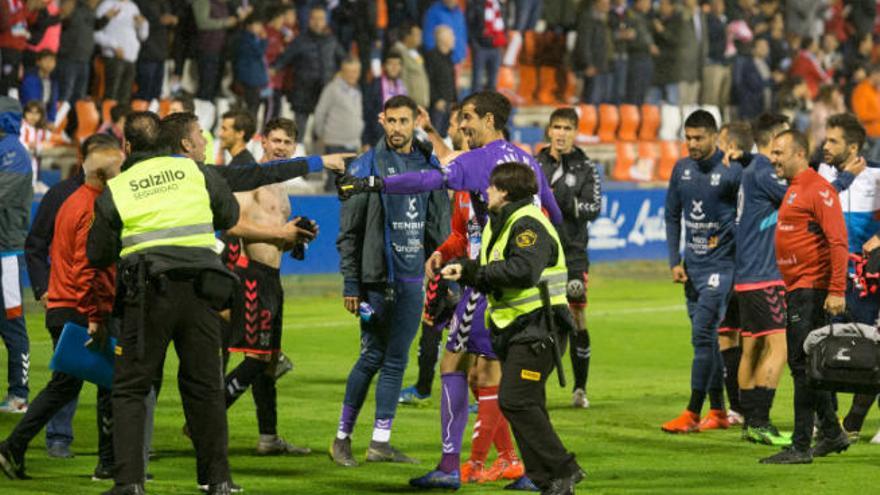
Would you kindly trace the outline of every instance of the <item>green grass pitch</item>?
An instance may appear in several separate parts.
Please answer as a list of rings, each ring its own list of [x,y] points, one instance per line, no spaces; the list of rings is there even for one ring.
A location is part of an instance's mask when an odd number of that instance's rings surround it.
[[[578,492],[602,494],[862,494],[877,493],[880,476],[880,445],[858,444],[844,454],[816,460],[812,466],[762,466],[756,460],[775,451],[770,447],[753,445],[740,440],[738,429],[676,437],[660,432],[659,424],[677,415],[687,405],[691,352],[682,288],[672,284],[662,263],[640,263],[625,265],[594,265],[591,276],[589,318],[593,355],[589,386],[590,410],[575,410],[570,407],[570,391],[560,389],[554,376],[548,383],[549,411],[560,436],[588,473]],[[439,456],[438,378],[431,408],[399,408],[391,443],[422,461],[420,465],[365,465],[352,469],[338,468],[329,461],[326,451],[335,433],[346,377],[358,353],[357,321],[343,310],[336,277],[286,277],[284,283],[286,291],[284,351],[295,361],[295,370],[279,382],[279,432],[290,441],[313,448],[313,454],[303,458],[256,457],[253,453],[257,438],[254,405],[249,393],[230,410],[230,462],[234,478],[250,494],[370,494],[410,492],[406,480],[432,469]],[[32,442],[26,462],[33,481],[0,481],[0,494],[97,494],[110,486],[89,480],[96,463],[95,386],[85,385],[75,420],[74,460],[54,460],[46,457],[43,434]],[[196,494],[193,454],[189,440],[181,435],[182,415],[176,384],[176,355],[169,349],[164,386],[157,411],[154,448],[160,456],[149,468],[157,480],[147,485],[149,494]],[[30,303],[27,314],[32,345],[31,392],[33,396],[47,383],[50,343],[41,312]],[[782,429],[792,428],[791,381],[787,374],[783,378],[772,416]],[[355,453],[362,459],[372,430],[373,398],[369,397],[354,436]],[[500,483],[462,487],[461,493],[503,493]],[[0,414],[0,435],[6,436],[20,417]],[[872,409],[862,435],[871,437],[880,425]],[[404,385],[413,384],[417,372],[414,346]],[[468,427],[464,449],[467,456],[472,426]],[[0,369],[5,369],[5,352],[0,351]],[[844,414],[851,398],[842,396]],[[568,356],[563,361],[570,375]]]

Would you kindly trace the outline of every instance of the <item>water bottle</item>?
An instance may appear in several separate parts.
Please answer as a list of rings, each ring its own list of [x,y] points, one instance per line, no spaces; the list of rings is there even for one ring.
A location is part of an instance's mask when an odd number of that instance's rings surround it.
[[[374,314],[374,310],[370,304],[366,302],[361,302],[359,305],[359,314],[361,321],[365,323],[369,322]]]

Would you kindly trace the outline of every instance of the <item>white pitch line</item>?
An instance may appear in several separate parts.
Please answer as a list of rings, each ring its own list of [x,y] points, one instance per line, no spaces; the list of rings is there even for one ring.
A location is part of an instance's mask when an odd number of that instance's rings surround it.
[[[686,305],[668,305],[666,306],[660,306],[636,308],[626,308],[617,310],[595,311],[589,311],[587,316],[600,316],[623,315],[669,312],[685,310]],[[357,324],[358,320],[353,317],[342,320],[333,320],[329,321],[323,320],[313,322],[294,319],[285,323],[283,328],[287,329],[295,327],[300,328],[320,328],[353,325]]]

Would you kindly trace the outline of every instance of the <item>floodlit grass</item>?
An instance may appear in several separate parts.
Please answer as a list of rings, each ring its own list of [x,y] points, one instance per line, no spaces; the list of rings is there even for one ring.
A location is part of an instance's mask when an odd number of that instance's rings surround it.
[[[774,450],[740,441],[738,430],[674,436],[660,432],[659,424],[679,414],[688,399],[691,350],[681,288],[670,283],[663,264],[641,263],[623,265],[595,265],[591,276],[589,319],[593,349],[589,394],[591,410],[572,410],[569,391],[560,389],[553,376],[548,386],[550,414],[565,444],[574,452],[589,475],[578,492],[610,494],[709,494],[732,493],[814,494],[877,493],[880,476],[880,446],[859,443],[844,454],[818,460],[811,466],[759,466],[756,460]],[[314,454],[303,458],[268,458],[252,455],[258,436],[253,401],[245,396],[230,410],[230,458],[234,479],[251,494],[321,494],[396,493],[410,491],[407,480],[432,468],[439,456],[439,416],[436,399],[431,408],[400,408],[394,425],[393,444],[422,461],[420,465],[365,465],[352,469],[338,468],[329,461],[326,453],[335,432],[346,377],[358,353],[358,332],[355,319],[343,311],[337,277],[290,277],[285,280],[286,293],[284,350],[295,362],[295,370],[279,382],[279,431],[287,440],[313,448]],[[26,464],[34,481],[0,481],[0,494],[98,494],[111,485],[88,480],[96,464],[95,387],[85,386],[75,422],[74,460],[53,460],[46,456],[42,434],[31,445]],[[170,351],[156,421],[155,449],[160,457],[149,468],[157,480],[147,486],[150,493],[167,494],[195,493],[195,463],[190,441],[181,435],[182,415],[176,384],[176,355]],[[40,314],[32,303],[27,314],[32,344],[32,395],[47,383],[50,342]],[[780,428],[791,429],[791,380],[785,376],[772,414]],[[371,395],[354,433],[355,454],[362,460],[372,428],[373,401]],[[461,492],[502,493],[500,483],[463,487]],[[0,414],[0,433],[10,432],[19,416]],[[873,409],[862,433],[871,437],[878,427],[877,414]],[[416,375],[414,345],[405,384],[412,384]],[[5,369],[5,353],[0,350],[0,369]],[[849,397],[843,397],[841,403],[848,408]],[[568,357],[563,359],[570,376]]]

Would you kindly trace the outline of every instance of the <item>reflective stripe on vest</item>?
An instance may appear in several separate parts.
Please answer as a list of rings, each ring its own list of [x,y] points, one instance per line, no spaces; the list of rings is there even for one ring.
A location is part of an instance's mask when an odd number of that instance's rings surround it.
[[[568,277],[564,253],[556,230],[542,212],[536,206],[529,204],[513,212],[507,220],[494,242],[491,219],[487,224],[483,232],[483,241],[481,251],[481,265],[504,260],[504,250],[508,243],[512,225],[518,220],[525,217],[533,218],[541,224],[556,243],[558,252],[556,264],[543,270],[540,280],[547,282],[551,305],[566,304],[566,286]],[[497,298],[491,293],[488,297],[488,315],[495,327],[503,329],[510,325],[517,317],[532,312],[542,306],[540,292],[536,286],[524,289],[516,289],[502,288],[501,297]],[[490,257],[489,245],[493,245]]]
[[[216,244],[213,227],[213,215],[204,175],[193,161],[186,158],[165,156],[150,159],[137,163],[118,176],[107,182],[123,224],[121,235],[123,247],[120,255],[124,257],[148,248],[163,246],[175,246],[213,249]]]

